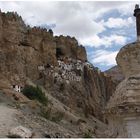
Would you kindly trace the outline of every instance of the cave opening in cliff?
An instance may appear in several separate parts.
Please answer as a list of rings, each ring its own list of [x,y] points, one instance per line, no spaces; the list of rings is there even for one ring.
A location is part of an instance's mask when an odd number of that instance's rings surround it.
[[[64,55],[61,48],[56,48],[56,57],[58,58]]]

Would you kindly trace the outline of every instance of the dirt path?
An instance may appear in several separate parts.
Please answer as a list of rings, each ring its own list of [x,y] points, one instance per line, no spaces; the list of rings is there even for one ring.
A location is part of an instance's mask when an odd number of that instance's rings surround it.
[[[3,104],[0,104],[0,138],[5,138],[8,133],[9,129],[10,129],[15,126],[17,126],[17,122],[15,116],[17,114],[17,110],[15,109],[10,108],[7,106]]]

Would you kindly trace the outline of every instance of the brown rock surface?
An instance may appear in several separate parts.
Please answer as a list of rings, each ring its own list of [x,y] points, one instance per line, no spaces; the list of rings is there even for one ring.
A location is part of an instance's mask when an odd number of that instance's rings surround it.
[[[118,82],[119,83],[124,79],[124,75],[122,74],[121,69],[117,66],[115,66],[106,71],[104,72],[109,76],[111,76],[112,80]]]
[[[16,14],[16,13],[9,12],[7,13],[0,13],[0,30],[1,34],[0,37],[1,41],[0,46],[0,72],[9,79],[14,81],[16,76],[20,79],[27,77],[32,78],[30,79],[35,80],[39,77],[39,73],[36,66],[46,64],[51,64],[56,65],[57,63],[56,58],[56,54],[57,48],[62,48],[62,52],[64,53],[64,56],[67,56],[80,59],[84,61],[88,58],[86,58],[86,53],[84,47],[82,47],[78,46],[78,42],[75,38],[67,37],[62,36],[54,38],[52,34],[45,29],[42,29],[38,27],[31,28],[26,26],[23,21],[21,17]]]
[[[81,114],[86,116],[87,117],[90,115],[92,115],[103,121],[103,117],[101,109],[102,110],[103,110],[107,102],[112,94],[115,90],[116,86],[116,83],[112,81],[110,77],[106,77],[104,73],[102,72],[98,72],[95,68],[89,69],[88,67],[84,67],[84,70],[82,74],[82,80],[79,82],[75,82],[73,81],[68,84],[64,82],[55,83],[55,85],[52,81],[54,80],[49,81],[51,82],[47,81],[46,81],[48,85],[48,82],[52,85],[49,89],[50,93],[60,101],[68,106],[74,110],[80,111]],[[60,88],[63,84],[63,90]]]
[[[65,58],[67,57],[72,59],[79,60],[83,63],[87,61],[87,57],[85,49],[83,46],[79,46],[77,40],[73,37],[66,36],[68,37],[61,36],[57,37],[53,37],[53,34],[49,32],[45,29],[42,29],[38,27],[31,28],[26,26],[23,21],[22,18],[15,13],[10,12],[6,13],[0,12],[0,30],[1,34],[0,53],[0,70],[1,76],[8,80],[12,84],[18,83],[24,84],[27,78],[28,78],[35,82],[41,78],[46,79],[42,82],[46,84],[50,82],[51,90],[50,90],[53,95],[64,103],[73,108],[82,108],[87,115],[87,112],[100,118],[101,118],[101,108],[104,108],[106,102],[115,89],[115,85],[110,78],[106,77],[103,73],[98,73],[98,71],[93,69],[89,70],[88,68],[84,68],[84,72],[82,74],[82,81],[78,83],[74,82],[68,85],[64,91],[57,89],[60,89],[61,84],[57,85],[58,84],[53,83],[52,77],[47,76],[47,78],[43,76],[41,72],[38,70],[38,66],[45,65],[49,64],[54,66],[58,64],[57,59],[60,58]]]
[[[56,46],[57,50],[60,50],[61,51],[61,55],[60,56],[70,57],[74,59],[78,59],[84,61],[88,60],[87,59],[87,57],[85,49],[81,44],[79,47],[78,42],[73,36],[72,38],[68,36],[66,37],[65,37],[61,35],[62,36],[56,37],[55,36]]]

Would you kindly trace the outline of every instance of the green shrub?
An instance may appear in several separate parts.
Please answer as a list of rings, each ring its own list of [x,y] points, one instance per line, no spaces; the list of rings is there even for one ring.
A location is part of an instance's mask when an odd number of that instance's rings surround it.
[[[23,91],[22,91],[25,96],[32,100],[37,100],[44,105],[47,105],[48,103],[48,98],[46,97],[44,92],[42,92],[41,88],[38,86],[34,87],[30,85],[28,85],[24,87]]]
[[[85,132],[84,137],[85,138],[92,138],[91,133],[89,132]]]

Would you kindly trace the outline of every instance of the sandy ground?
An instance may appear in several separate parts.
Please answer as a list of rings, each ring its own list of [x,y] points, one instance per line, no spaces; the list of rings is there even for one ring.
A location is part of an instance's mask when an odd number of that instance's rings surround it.
[[[17,114],[17,110],[12,108],[10,108],[7,106],[3,104],[0,104],[0,138],[3,138],[7,136],[9,130],[14,127],[17,126],[17,122],[15,116]]]

